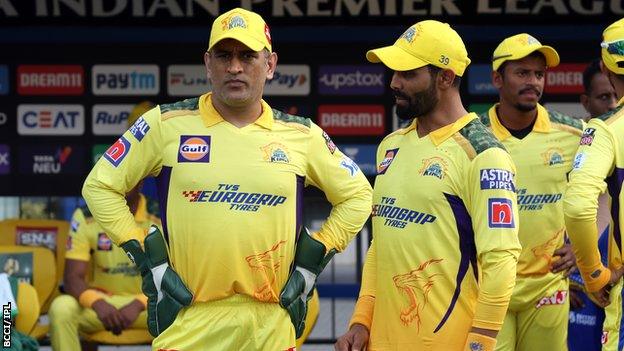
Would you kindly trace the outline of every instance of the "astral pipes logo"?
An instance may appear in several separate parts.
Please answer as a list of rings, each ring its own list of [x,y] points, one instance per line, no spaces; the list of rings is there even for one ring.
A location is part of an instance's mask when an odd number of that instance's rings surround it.
[[[384,79],[384,74],[385,70],[383,66],[321,66],[319,72],[319,93],[327,95],[379,95],[383,94],[385,88]]]

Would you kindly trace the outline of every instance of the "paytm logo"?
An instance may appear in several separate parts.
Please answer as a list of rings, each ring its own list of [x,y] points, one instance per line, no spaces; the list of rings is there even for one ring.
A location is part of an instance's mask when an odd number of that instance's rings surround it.
[[[128,128],[127,124],[130,113],[134,106],[129,104],[127,105],[103,104],[97,104],[93,106],[92,113],[92,130],[94,135],[108,135],[119,136],[125,132]]]
[[[475,65],[471,65],[468,69],[468,77],[469,93],[475,95],[494,95],[498,94],[498,90],[492,85],[491,78],[492,66],[485,64],[477,64]]]
[[[201,95],[211,90],[211,84],[207,76],[205,65],[170,65],[167,69],[167,84],[168,94],[171,96],[196,96]]]
[[[18,106],[17,115],[18,113],[18,133],[21,135],[82,135],[84,132],[84,107],[81,105],[47,105],[23,104]]]
[[[0,95],[7,95],[9,91],[8,67],[5,65],[0,65]]]
[[[159,69],[157,65],[95,65],[92,69],[92,87],[94,95],[157,95],[159,92],[160,79],[159,81]]]
[[[383,94],[385,87],[384,81],[385,73],[385,69],[382,65],[372,66],[363,66],[330,65],[328,66],[321,66],[319,70],[319,93],[327,95],[379,95]]]
[[[310,67],[307,65],[282,65],[277,67],[276,71],[274,73],[273,79],[267,81],[265,85],[264,95],[303,96],[309,95],[310,91]]]

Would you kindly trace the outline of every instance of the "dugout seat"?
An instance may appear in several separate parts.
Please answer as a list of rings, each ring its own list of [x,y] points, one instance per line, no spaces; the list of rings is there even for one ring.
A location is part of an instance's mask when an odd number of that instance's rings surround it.
[[[15,328],[22,333],[29,335],[33,330],[38,320],[40,312],[40,305],[37,290],[30,284],[21,281],[18,285],[17,305],[19,313],[18,314],[15,321]]]
[[[69,222],[60,220],[34,219],[7,219],[0,222],[0,245],[11,245],[34,246],[44,247],[48,249],[54,254],[55,278],[58,286],[62,285],[63,274],[65,262],[65,254],[69,231]],[[59,289],[54,289],[52,297],[47,300],[40,300],[41,304],[41,312],[46,313],[53,298],[60,294]]]
[[[51,250],[45,248],[33,246],[0,245],[0,269],[19,280],[31,283],[34,287],[37,293],[38,300],[41,305],[45,304],[49,305],[57,290],[56,271],[56,262]],[[39,339],[46,335],[50,325],[44,322],[47,318],[40,319],[31,331],[30,335],[35,338]]]

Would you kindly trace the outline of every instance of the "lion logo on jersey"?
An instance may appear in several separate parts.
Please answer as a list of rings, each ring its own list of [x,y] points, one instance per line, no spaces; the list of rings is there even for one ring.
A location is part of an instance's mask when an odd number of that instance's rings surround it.
[[[420,327],[421,321],[420,315],[428,301],[428,295],[434,285],[434,279],[440,273],[429,273],[424,271],[430,266],[440,262],[444,259],[432,259],[423,263],[417,268],[405,274],[397,275],[393,277],[394,284],[399,291],[406,297],[408,305],[401,310],[400,318],[405,327],[415,321],[419,331]]]
[[[277,243],[270,249],[262,253],[248,256],[245,259],[254,274],[255,278],[260,281],[259,285],[255,290],[254,297],[261,301],[268,302],[273,301],[277,301],[277,296],[272,287],[275,281],[276,276],[276,272],[280,266],[280,260],[276,260],[275,253],[282,244],[286,243],[286,241],[281,241]],[[283,257],[281,254],[277,258]]]
[[[548,263],[550,263],[552,258],[553,253],[557,248],[561,235],[563,235],[564,230],[563,228],[558,231],[549,239],[544,243],[540,245],[533,247],[531,250],[537,259],[544,259]]]

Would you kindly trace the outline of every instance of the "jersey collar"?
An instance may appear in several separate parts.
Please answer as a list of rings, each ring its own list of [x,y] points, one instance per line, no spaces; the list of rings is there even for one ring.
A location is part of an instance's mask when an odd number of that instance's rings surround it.
[[[474,113],[468,113],[457,120],[453,123],[433,131],[429,133],[430,138],[435,145],[437,146],[456,133],[470,122],[479,117]],[[417,119],[413,124],[414,128],[416,128]]]
[[[490,108],[488,112],[491,128],[496,137],[501,141],[506,139],[512,135],[508,130],[508,129],[503,126],[498,117],[496,109],[499,104],[497,103]],[[537,104],[537,116],[532,131],[536,132],[547,133],[551,130],[551,124],[548,112],[541,104]]]
[[[224,121],[223,117],[221,116],[212,103],[211,97],[212,93],[208,93],[200,96],[199,108],[206,127],[210,127]],[[262,108],[262,113],[254,123],[266,129],[272,129],[274,119],[272,110],[268,104],[263,100],[261,100]]]

